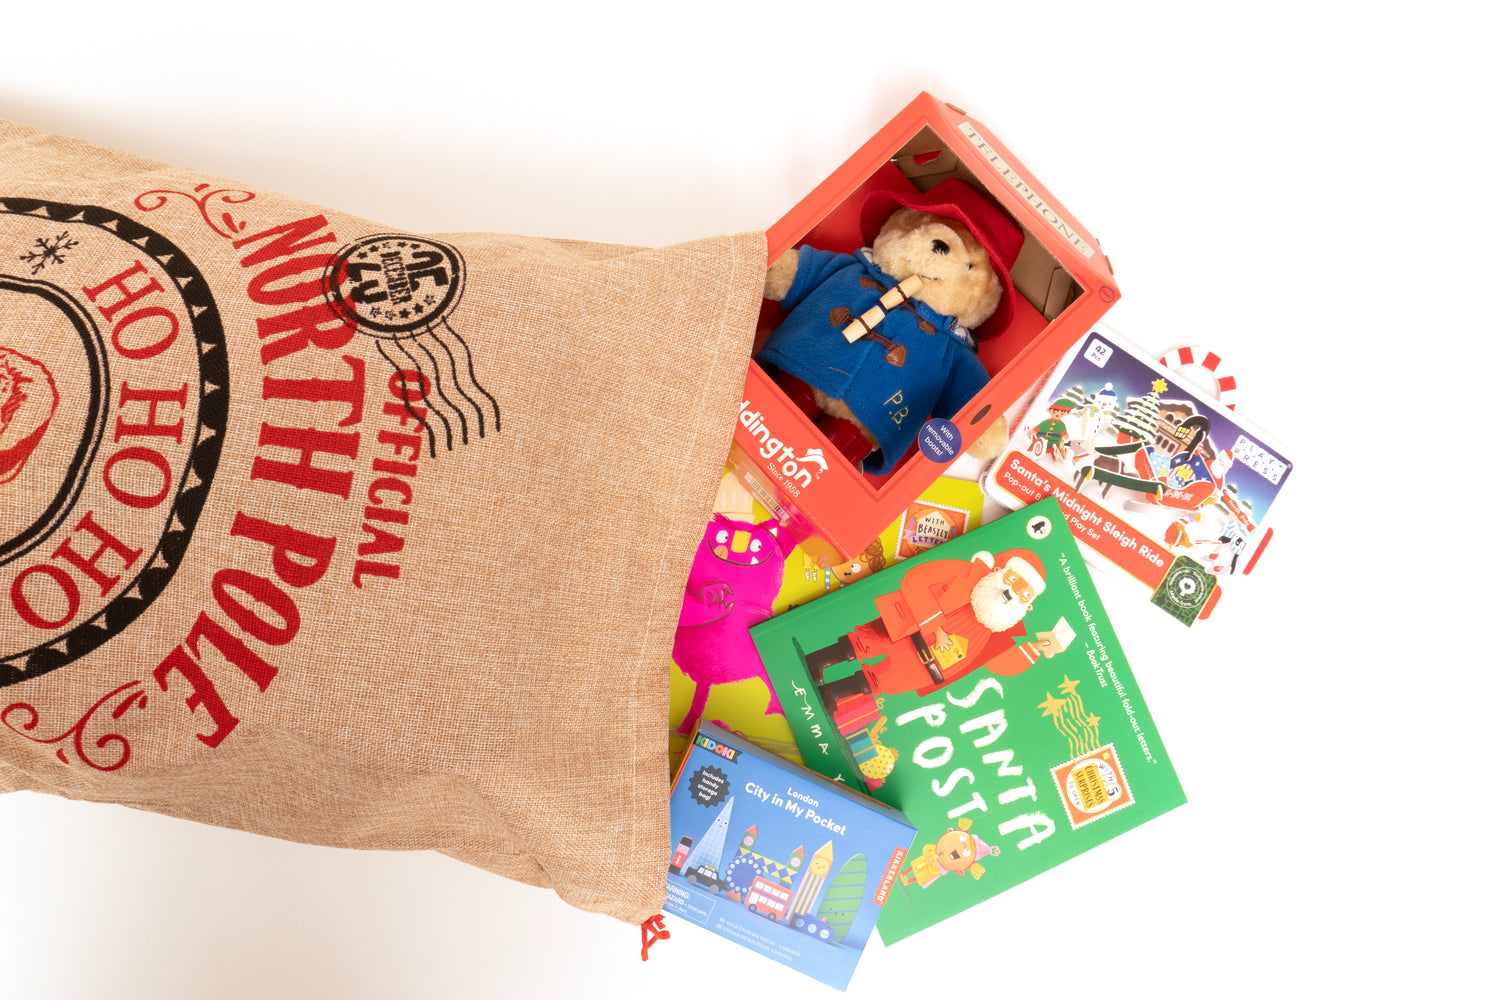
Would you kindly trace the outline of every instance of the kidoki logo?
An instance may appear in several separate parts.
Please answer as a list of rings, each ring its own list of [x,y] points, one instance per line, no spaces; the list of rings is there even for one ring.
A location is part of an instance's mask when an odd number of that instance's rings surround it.
[[[779,464],[779,471],[790,480],[800,483],[803,487],[810,486],[812,480],[828,470],[828,463],[821,448],[813,447],[800,456],[780,438],[773,436],[759,411],[748,411],[749,401],[742,401],[738,419],[760,442],[759,454],[763,458]]]

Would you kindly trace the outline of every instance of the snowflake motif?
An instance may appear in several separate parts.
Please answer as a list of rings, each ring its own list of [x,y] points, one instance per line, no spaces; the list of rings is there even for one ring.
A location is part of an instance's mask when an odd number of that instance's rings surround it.
[[[19,260],[31,266],[30,274],[34,276],[40,272],[50,263],[62,264],[66,259],[64,252],[72,250],[80,245],[78,240],[69,238],[67,230],[51,239],[38,238],[34,240],[35,249],[19,255]]]

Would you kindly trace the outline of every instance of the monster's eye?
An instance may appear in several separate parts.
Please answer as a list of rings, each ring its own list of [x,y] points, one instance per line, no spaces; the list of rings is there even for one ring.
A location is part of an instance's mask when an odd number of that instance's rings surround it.
[[[721,530],[717,535],[715,539],[717,544],[727,544],[729,540],[729,532],[726,530]]]
[[[755,539],[750,542],[749,549],[752,552],[759,552],[763,546],[761,539]]]

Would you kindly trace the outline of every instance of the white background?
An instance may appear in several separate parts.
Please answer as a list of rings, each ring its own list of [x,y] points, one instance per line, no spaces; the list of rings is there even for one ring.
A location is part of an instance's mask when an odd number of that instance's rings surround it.
[[[648,244],[769,226],[921,89],[962,106],[996,133],[1105,245],[1124,295],[1107,322],[1148,349],[1203,342],[1229,358],[1243,384],[1239,412],[1280,439],[1297,463],[1265,558],[1210,621],[1188,631],[1107,580],[1104,595],[1190,799],[1186,806],[891,950],[872,943],[851,986],[851,996],[1086,995],[1443,994],[1494,990],[1496,762],[1494,468],[1496,193],[1494,26],[1450,4],[1000,4],[814,5],[534,4],[467,15],[440,3],[194,5],[9,3],[0,29],[0,116],[233,178],[414,231],[490,230]],[[684,924],[642,964],[637,930],[435,855],[370,854],[299,846],[111,807],[19,794],[0,798],[0,998],[399,998],[833,995],[833,991]]]

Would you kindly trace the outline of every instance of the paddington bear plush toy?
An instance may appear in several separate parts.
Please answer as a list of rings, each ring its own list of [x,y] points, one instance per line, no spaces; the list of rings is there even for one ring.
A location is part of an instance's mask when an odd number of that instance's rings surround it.
[[[756,357],[790,399],[809,417],[847,460],[874,476],[890,473],[914,443],[919,428],[930,416],[952,417],[989,382],[989,375],[976,357],[975,330],[984,338],[1000,335],[1010,322],[1014,292],[1009,273],[1024,242],[1024,233],[1008,215],[959,178],[949,178],[928,191],[876,191],[867,198],[860,211],[861,232],[870,245],[850,255],[805,247],[791,250],[770,266],[765,295],[791,310]]]

